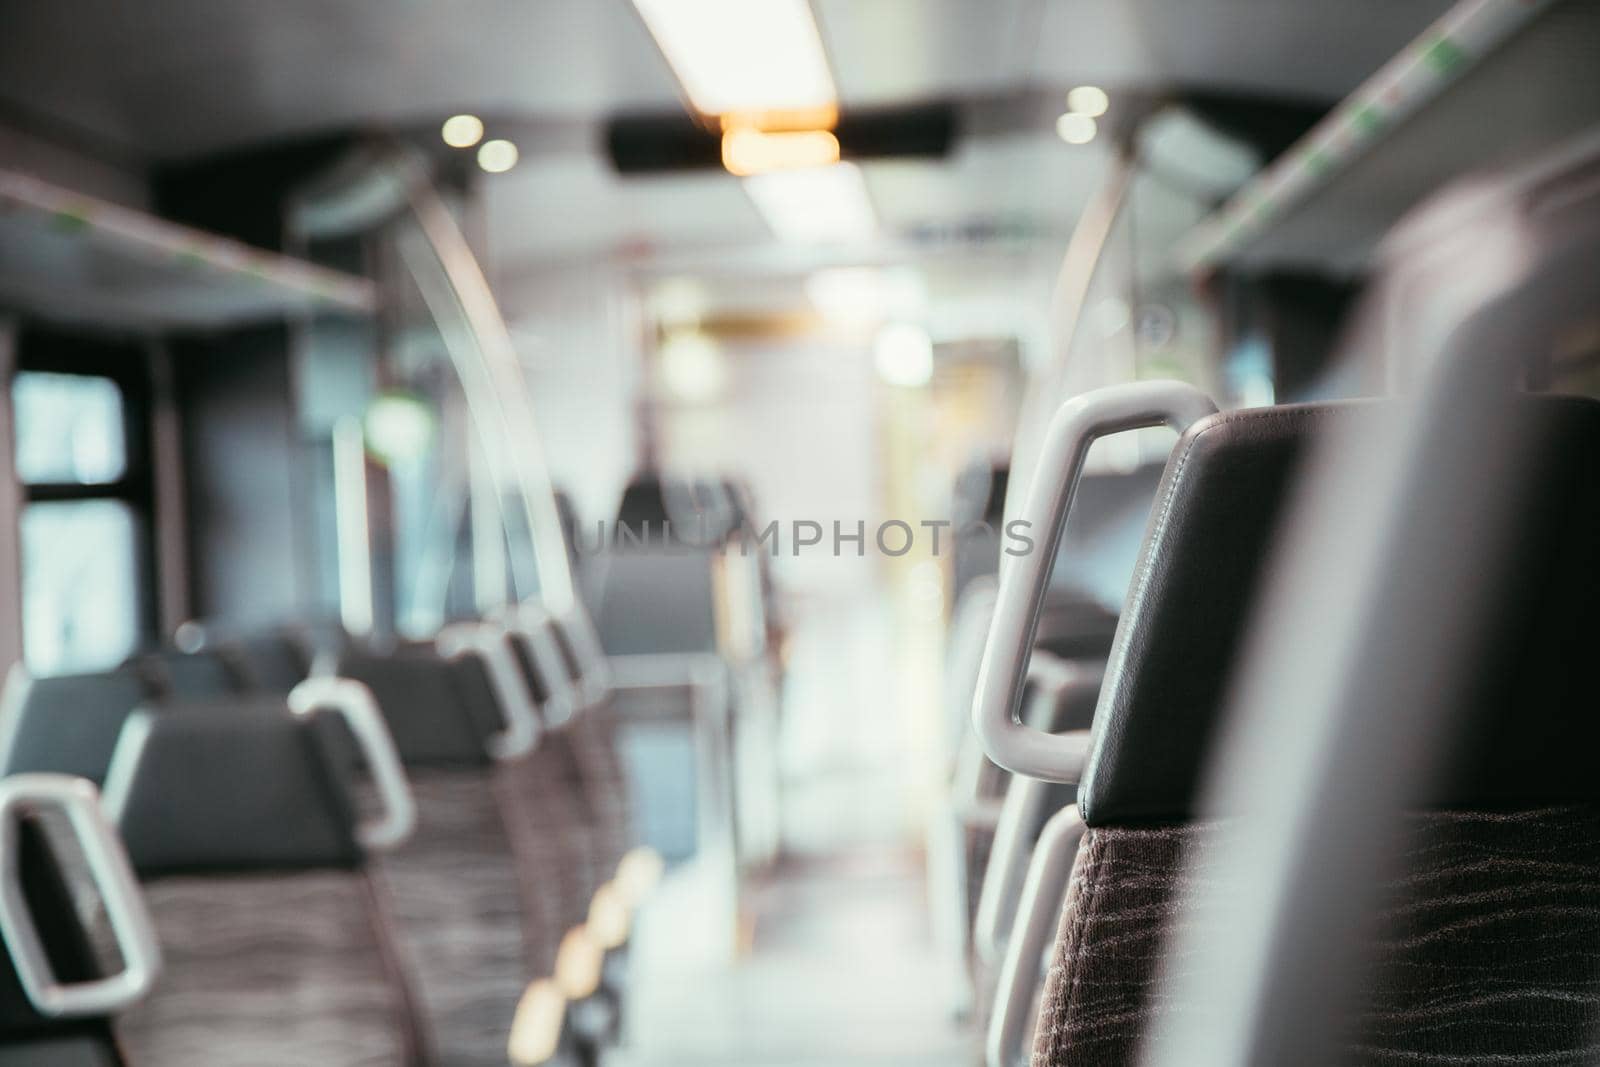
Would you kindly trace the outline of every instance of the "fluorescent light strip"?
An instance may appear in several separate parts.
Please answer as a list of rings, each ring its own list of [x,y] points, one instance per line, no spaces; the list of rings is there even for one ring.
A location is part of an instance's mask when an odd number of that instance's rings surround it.
[[[828,108],[836,103],[836,94],[818,31],[807,0],[634,0],[634,3],[696,110],[707,115]]]
[[[805,244],[854,242],[869,238],[876,231],[876,218],[861,170],[851,163],[839,163],[825,167],[774,172],[744,179],[745,189],[769,226],[781,240]]]

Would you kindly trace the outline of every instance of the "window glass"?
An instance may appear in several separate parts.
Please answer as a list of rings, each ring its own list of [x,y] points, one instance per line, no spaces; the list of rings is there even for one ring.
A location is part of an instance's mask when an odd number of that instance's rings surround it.
[[[22,515],[23,613],[24,657],[29,670],[37,676],[95,670],[112,666],[134,650],[139,634],[135,522],[128,505],[114,499],[29,504]]]
[[[16,464],[18,476],[26,484],[106,484],[120,479],[126,471],[127,461],[122,392],[113,380],[105,377],[39,372],[23,372],[16,374],[13,391],[16,432]]]

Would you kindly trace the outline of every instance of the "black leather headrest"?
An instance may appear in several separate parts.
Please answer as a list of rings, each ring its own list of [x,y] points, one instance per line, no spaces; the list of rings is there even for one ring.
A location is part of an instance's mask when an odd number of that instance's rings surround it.
[[[28,772],[59,772],[87,778],[98,784],[103,781],[112,751],[128,716],[153,694],[149,685],[133,669],[123,668],[107,672],[40,678],[14,678],[0,724],[3,752],[0,774]]]
[[[373,693],[404,764],[418,766],[486,763],[488,759],[488,739],[501,728],[491,708],[486,709],[477,690],[464,692],[462,687],[472,685],[471,666],[460,666],[438,655],[431,647],[401,646],[387,652],[347,651],[339,660],[337,674],[364,683]]]
[[[1095,742],[1079,795],[1080,809],[1089,825],[1187,820],[1194,815],[1196,791],[1266,561],[1301,459],[1317,434],[1361,404],[1291,406],[1223,413],[1197,423],[1178,441],[1163,477],[1130,594],[1118,629],[1094,725]],[[1429,803],[1468,808],[1600,799],[1600,775],[1594,775],[1592,755],[1600,741],[1594,679],[1584,668],[1600,642],[1600,416],[1600,404],[1567,398],[1525,397],[1514,406],[1516,417],[1534,419],[1548,434],[1543,464],[1530,475],[1515,515],[1519,576],[1494,627],[1496,638],[1477,656],[1473,706],[1461,708],[1453,724],[1451,770],[1426,799]]]
[[[116,821],[136,870],[143,875],[349,868],[360,865],[363,855],[355,837],[356,815],[341,766],[349,747],[344,723],[333,715],[294,716],[278,706],[229,710],[210,708],[136,712],[129,720],[114,756],[103,797],[108,811]]]

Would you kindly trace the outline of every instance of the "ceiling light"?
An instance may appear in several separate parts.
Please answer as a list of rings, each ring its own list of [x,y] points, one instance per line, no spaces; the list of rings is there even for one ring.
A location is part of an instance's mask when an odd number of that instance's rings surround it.
[[[1097,134],[1097,124],[1094,118],[1087,115],[1074,112],[1069,112],[1060,116],[1056,123],[1056,130],[1061,139],[1069,144],[1080,145],[1090,143]]]
[[[743,177],[772,171],[825,166],[840,161],[840,147],[836,136],[828,130],[815,130],[770,132],[747,127],[729,130],[722,137],[722,160],[725,168],[732,174]]]
[[[835,103],[836,95],[820,37],[808,0],[633,0],[694,108],[702,114],[719,115],[738,112],[791,111],[825,107]]]
[[[880,377],[889,384],[907,387],[925,386],[932,378],[934,364],[932,339],[924,328],[912,324],[898,323],[885,326],[878,334],[874,348],[874,362]]]
[[[1067,106],[1070,111],[1092,118],[1104,115],[1109,106],[1109,97],[1103,89],[1089,84],[1072,89],[1067,96]]]
[[[484,124],[477,116],[469,114],[458,114],[446,120],[441,129],[441,137],[447,145],[456,148],[466,148],[477,144],[484,136]]]
[[[659,346],[662,381],[667,390],[680,399],[692,403],[704,403],[716,400],[725,389],[727,376],[724,360],[721,351],[713,339],[697,330],[684,330],[671,333]]]
[[[480,167],[485,171],[491,173],[503,173],[512,169],[518,161],[519,153],[515,144],[507,140],[495,139],[484,142],[478,149],[477,160]]]
[[[865,239],[876,230],[876,219],[863,176],[858,168],[847,162],[824,167],[776,172],[745,178],[744,186],[761,215],[780,239],[797,243],[840,243]]]

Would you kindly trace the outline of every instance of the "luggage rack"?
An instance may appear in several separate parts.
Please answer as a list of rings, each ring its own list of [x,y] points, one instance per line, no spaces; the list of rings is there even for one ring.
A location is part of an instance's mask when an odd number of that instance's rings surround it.
[[[0,302],[55,320],[153,332],[178,329],[213,329],[320,311],[371,314],[378,297],[372,282],[82,194],[17,171],[0,169]]]

